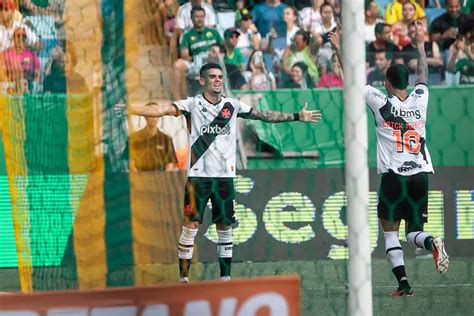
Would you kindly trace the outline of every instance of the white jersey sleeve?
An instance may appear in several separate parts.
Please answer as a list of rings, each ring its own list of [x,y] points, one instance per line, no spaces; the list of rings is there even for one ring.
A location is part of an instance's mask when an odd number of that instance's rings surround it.
[[[379,90],[369,85],[365,85],[365,100],[367,104],[374,113],[379,109],[386,104],[387,100],[387,97]]]
[[[239,117],[245,118],[252,112],[253,108],[245,103],[243,102],[239,102],[238,114],[236,115]]]
[[[425,83],[420,83],[416,85],[414,89],[410,95],[410,97],[414,99],[418,108],[419,109],[423,111],[427,110],[429,96],[429,92],[428,87]]]
[[[173,102],[173,105],[177,107],[178,109],[179,110],[185,113],[191,113],[192,108],[194,104],[194,97],[189,97],[186,99]]]

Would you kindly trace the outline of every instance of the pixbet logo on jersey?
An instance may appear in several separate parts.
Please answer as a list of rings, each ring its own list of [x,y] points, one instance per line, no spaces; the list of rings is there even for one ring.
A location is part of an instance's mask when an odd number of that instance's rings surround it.
[[[414,110],[410,109],[404,110],[400,108],[392,107],[391,109],[391,113],[396,117],[401,117],[405,118],[414,117],[417,119],[420,119],[421,117],[420,109],[419,111],[418,109]]]
[[[231,126],[227,125],[223,127],[217,125],[211,126],[213,125],[204,125],[200,127],[200,134],[202,135],[206,134],[223,135],[229,135],[230,133],[230,127]]]

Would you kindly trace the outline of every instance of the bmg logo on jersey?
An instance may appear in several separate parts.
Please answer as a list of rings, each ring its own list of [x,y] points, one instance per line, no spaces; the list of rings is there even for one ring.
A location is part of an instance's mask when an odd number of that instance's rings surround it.
[[[229,135],[230,133],[230,126],[228,125],[226,125],[223,127],[217,125],[211,126],[213,125],[202,125],[200,128],[200,134],[202,135],[206,134],[223,135]]]
[[[414,110],[410,109],[404,110],[400,108],[397,108],[393,106],[392,105],[391,112],[395,117],[400,117],[404,118],[415,117],[416,119],[420,119],[421,118],[421,114],[419,109]]]

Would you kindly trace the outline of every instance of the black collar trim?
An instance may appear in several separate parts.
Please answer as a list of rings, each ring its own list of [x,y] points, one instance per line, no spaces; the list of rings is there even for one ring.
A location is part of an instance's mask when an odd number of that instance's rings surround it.
[[[202,92],[202,97],[209,103],[215,106],[215,105],[219,104],[222,100],[222,98],[221,98],[215,103],[212,102],[207,99],[203,93]]]

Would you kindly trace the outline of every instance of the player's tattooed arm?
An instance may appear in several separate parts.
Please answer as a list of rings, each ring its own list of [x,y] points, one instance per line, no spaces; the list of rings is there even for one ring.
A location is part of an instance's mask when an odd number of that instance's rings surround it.
[[[258,120],[265,122],[274,122],[272,123],[280,122],[284,122],[295,121],[293,113],[287,113],[270,110],[267,110],[263,111],[254,109],[249,115],[247,118],[249,119]]]
[[[426,54],[424,46],[425,41],[424,36],[425,36],[423,23],[417,20],[416,24],[416,28],[415,39],[418,51],[417,68],[416,72],[417,76],[415,84],[422,83],[427,83],[428,71],[428,63]]]
[[[296,121],[311,122],[318,122],[321,118],[321,112],[318,110],[307,110],[308,104],[309,103],[305,103],[299,113],[291,113],[281,112],[269,110],[264,111],[256,110],[255,109],[249,114],[248,119],[259,120],[265,122],[273,123],[284,122]]]
[[[149,117],[176,116],[174,115],[178,114],[175,106],[170,103],[165,101],[159,104],[155,102],[150,102],[145,105],[141,105],[129,104],[128,107],[128,113],[131,114]]]

